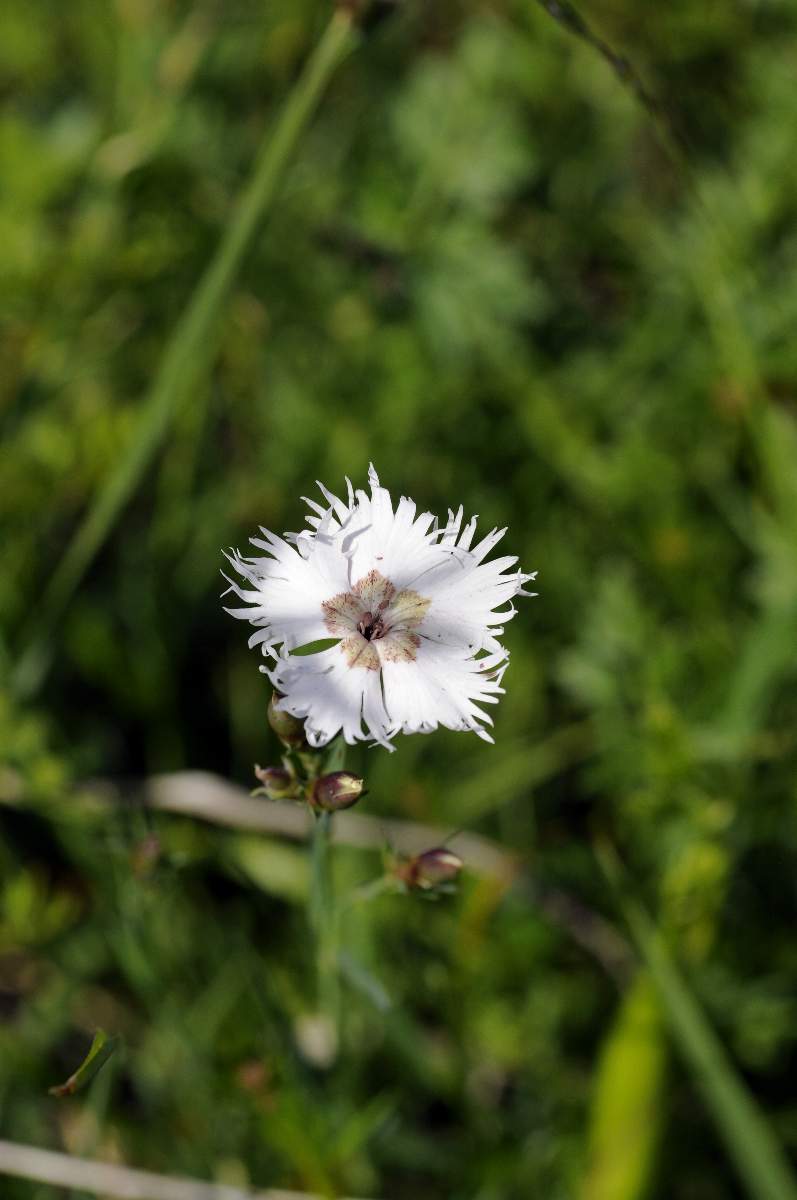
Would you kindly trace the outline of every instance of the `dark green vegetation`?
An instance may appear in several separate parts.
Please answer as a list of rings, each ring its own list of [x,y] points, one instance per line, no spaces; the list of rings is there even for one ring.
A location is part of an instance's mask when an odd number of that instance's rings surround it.
[[[260,145],[329,19],[328,5],[307,0],[14,0],[0,9],[0,264],[3,299],[0,378],[0,1136],[176,1173],[402,1200],[704,1200],[786,1194],[741,1184],[693,1071],[677,1051],[654,983],[594,917],[627,931],[593,846],[608,841],[780,1143],[797,1154],[797,298],[796,7],[785,0],[719,5],[592,0],[580,11],[661,103],[653,114],[600,53],[531,0],[399,3],[336,68],[239,273],[170,422],[142,424],[143,406],[178,321],[223,236]],[[220,550],[257,528],[297,529],[313,479],[362,481],[371,458],[387,486],[438,512],[462,502],[489,526],[510,524],[507,549],[541,577],[506,636],[513,654],[493,747],[446,731],[348,755],[370,786],[360,811],[477,830],[522,853],[525,870],[508,891],[470,872],[454,898],[379,897],[348,914],[340,1054],[322,1066],[304,849],[130,806],[90,811],[83,781],[201,768],[252,787],[252,763],[278,759],[264,716],[269,694],[243,627],[220,611]],[[131,494],[82,577],[47,591],[86,511],[129,460],[142,447]],[[47,1095],[78,1066],[99,1026],[127,1044],[74,1098]],[[379,854],[336,852],[338,894],[379,875]],[[56,1190],[1,1179],[3,1200],[56,1200]]]

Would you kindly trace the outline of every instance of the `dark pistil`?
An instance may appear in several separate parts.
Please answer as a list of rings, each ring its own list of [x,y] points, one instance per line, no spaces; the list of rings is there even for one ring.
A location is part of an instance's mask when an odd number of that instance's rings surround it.
[[[367,641],[378,640],[384,635],[385,631],[384,623],[379,615],[375,615],[370,612],[365,612],[358,623],[357,628],[360,633]]]

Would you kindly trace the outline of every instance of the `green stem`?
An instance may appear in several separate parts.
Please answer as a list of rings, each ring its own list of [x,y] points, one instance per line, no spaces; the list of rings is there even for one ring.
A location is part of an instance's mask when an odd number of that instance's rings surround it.
[[[337,8],[287,99],[272,130],[265,136],[251,175],[214,256],[193,293],[171,337],[139,419],[137,430],[94,500],[57,567],[40,604],[32,633],[22,641],[24,649],[13,680],[19,695],[28,696],[36,691],[46,676],[52,658],[52,633],[70,600],[165,439],[179,405],[190,395],[195,397],[214,357],[223,307],[264,215],[272,204],[295,147],[334,72],[355,42],[352,13]]]
[[[386,874],[384,874],[360,886],[352,893],[345,907],[346,910],[362,904],[368,903],[391,891],[398,890],[397,881]]]
[[[331,1020],[337,1034],[339,1011],[338,942],[338,927],[331,859],[332,813],[323,812],[316,815],[312,842],[311,863],[311,879],[309,901],[309,920],[315,936],[318,1009]]]
[[[617,855],[608,845],[597,847],[598,859],[615,893],[633,939],[658,991],[674,1039],[702,1094],[730,1157],[749,1193],[756,1200],[797,1200],[797,1185],[785,1155],[762,1112],[741,1078],[672,957],[661,935],[641,905],[630,896]]]

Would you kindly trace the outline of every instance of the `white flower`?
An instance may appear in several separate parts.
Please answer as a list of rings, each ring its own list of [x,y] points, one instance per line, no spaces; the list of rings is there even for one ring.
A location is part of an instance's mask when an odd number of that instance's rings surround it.
[[[442,725],[454,730],[470,730],[492,742],[484,723],[493,724],[480,705],[496,703],[509,654],[498,640],[504,623],[516,614],[512,597],[531,594],[522,586],[535,577],[513,569],[516,557],[483,561],[506,531],[495,529],[472,549],[476,517],[463,526],[462,508],[441,528],[431,513],[416,514],[416,504],[403,496],[395,507],[372,466],[369,471],[370,495],[349,485],[346,503],[319,485],[326,504],[310,501],[309,529],[281,538],[264,529],[250,542],[265,555],[246,559],[236,551],[226,556],[246,582],[243,586],[228,579],[231,588],[249,607],[226,610],[258,627],[248,645],[260,645],[274,665],[261,668],[283,697],[279,706],[303,720],[310,745],[323,746],[341,730],[348,744],[368,737],[392,750],[389,740],[397,733],[429,732]],[[324,638],[328,648],[299,656],[291,652]]]

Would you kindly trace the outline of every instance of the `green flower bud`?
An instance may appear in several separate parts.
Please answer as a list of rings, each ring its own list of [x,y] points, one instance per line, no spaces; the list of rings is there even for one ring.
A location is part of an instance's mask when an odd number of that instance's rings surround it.
[[[321,777],[314,782],[310,795],[310,804],[317,809],[333,812],[351,807],[358,801],[363,791],[364,779],[348,771],[336,771]]]
[[[286,747],[297,748],[306,746],[303,720],[294,716],[278,706],[282,697],[276,692],[272,695],[268,708],[268,723]]]
[[[256,765],[255,774],[261,786],[258,790],[258,794],[264,794],[271,799],[278,799],[295,798],[297,794],[297,781],[291,772],[283,768],[272,767],[262,768]]]
[[[454,881],[463,867],[463,862],[454,852],[444,847],[434,847],[417,856],[404,865],[401,871],[401,877],[409,887],[424,890],[429,890]]]

